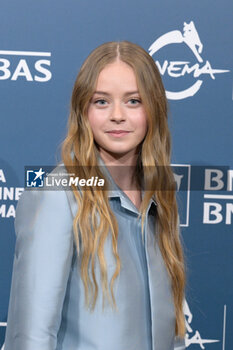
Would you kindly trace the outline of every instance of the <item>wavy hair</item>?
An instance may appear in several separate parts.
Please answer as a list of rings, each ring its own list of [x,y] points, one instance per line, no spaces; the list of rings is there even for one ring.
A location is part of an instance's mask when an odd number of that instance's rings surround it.
[[[157,67],[151,56],[142,47],[127,41],[104,43],[91,52],[83,64],[75,82],[72,94],[67,135],[62,145],[62,159],[68,171],[72,166],[72,173],[81,178],[88,178],[93,175],[106,179],[97,164],[98,151],[87,116],[88,107],[95,90],[99,74],[106,65],[112,63],[118,59],[126,63],[133,68],[142,102],[145,108],[148,121],[147,133],[141,145],[138,162],[143,170],[145,188],[151,189],[146,191],[140,207],[140,211],[142,218],[142,231],[146,212],[151,197],[155,196],[157,204],[157,225],[158,243],[170,278],[176,318],[175,334],[181,336],[185,335],[185,321],[183,311],[183,307],[185,283],[185,270],[184,259],[179,228],[179,220],[175,189],[174,176],[170,166],[171,148],[171,138],[168,126],[168,107],[164,87]],[[95,274],[95,264],[97,258],[100,268],[102,289],[104,299],[106,296],[115,308],[116,304],[113,289],[113,285],[120,271],[121,263],[117,248],[118,232],[118,226],[117,221],[110,207],[107,194],[107,181],[105,181],[105,190],[99,190],[87,189],[81,193],[73,184],[72,189],[78,205],[78,210],[73,222],[74,236],[78,255],[82,251],[81,268],[81,276],[85,290],[85,304],[93,310],[95,306],[98,294],[98,286]],[[104,244],[108,235],[112,237],[112,249],[116,263],[116,268],[111,280],[110,287],[111,299],[107,281],[107,267],[104,252]],[[155,191],[153,184],[157,184]],[[153,166],[154,172],[150,171]]]

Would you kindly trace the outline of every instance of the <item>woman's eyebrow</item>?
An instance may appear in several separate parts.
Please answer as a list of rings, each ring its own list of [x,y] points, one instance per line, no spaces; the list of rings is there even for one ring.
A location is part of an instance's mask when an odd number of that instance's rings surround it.
[[[112,95],[108,93],[103,91],[95,91],[94,94],[97,94],[109,96]],[[139,94],[139,91],[128,91],[130,92],[126,92],[124,95],[126,96],[135,94]]]

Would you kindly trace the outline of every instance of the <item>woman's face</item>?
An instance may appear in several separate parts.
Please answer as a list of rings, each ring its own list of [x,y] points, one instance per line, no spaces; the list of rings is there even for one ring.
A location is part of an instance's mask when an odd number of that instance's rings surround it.
[[[139,150],[139,145],[143,140],[147,131],[147,120],[145,110],[140,97],[135,75],[133,69],[127,64],[119,60],[106,66],[100,73],[97,82],[96,90],[90,102],[88,110],[88,118],[95,140],[99,147],[100,154],[104,160],[109,157],[117,159],[122,156],[133,156],[137,154]]]

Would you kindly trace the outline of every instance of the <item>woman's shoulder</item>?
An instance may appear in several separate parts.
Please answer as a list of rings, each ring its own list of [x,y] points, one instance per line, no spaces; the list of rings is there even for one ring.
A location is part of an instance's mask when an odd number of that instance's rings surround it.
[[[69,177],[64,164],[60,163],[53,170],[46,174],[43,180],[43,186],[39,187],[35,187],[25,188],[19,199],[16,209],[16,216],[15,220],[16,224],[22,217],[25,221],[36,214],[39,215],[44,214],[44,216],[52,216],[54,212],[54,217],[57,216],[62,215],[63,217],[72,215],[72,218],[77,211],[77,206],[76,201],[71,188],[68,184]]]

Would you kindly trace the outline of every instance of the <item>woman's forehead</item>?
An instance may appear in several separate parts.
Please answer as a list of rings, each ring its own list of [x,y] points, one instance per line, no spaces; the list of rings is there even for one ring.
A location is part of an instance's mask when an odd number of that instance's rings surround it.
[[[125,90],[125,93],[129,93],[129,92],[138,90],[137,85],[136,77],[133,69],[127,64],[121,61],[118,61],[113,63],[106,65],[101,71],[98,77],[96,87],[96,91],[109,92],[108,89],[120,88]]]

